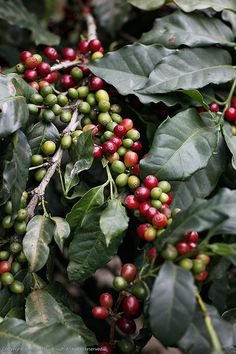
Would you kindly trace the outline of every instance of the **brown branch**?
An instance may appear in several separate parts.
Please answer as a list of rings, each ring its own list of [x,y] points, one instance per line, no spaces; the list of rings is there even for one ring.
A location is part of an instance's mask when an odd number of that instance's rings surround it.
[[[87,26],[88,41],[92,40],[93,39],[97,39],[97,29],[96,25],[95,20],[91,13],[85,13],[84,16]]]
[[[39,185],[39,186],[34,189],[31,193],[33,196],[28,205],[27,208],[28,217],[29,219],[33,217],[35,209],[38,203],[44,196],[46,188],[57,169],[60,165],[63,153],[63,150],[60,146],[52,158],[50,167],[48,169],[43,179]],[[70,122],[67,127],[63,130],[63,135],[65,135],[74,131],[75,131],[79,123],[79,118],[83,117],[82,116],[78,116],[78,114],[77,110],[75,110],[72,116],[72,118]]]
[[[77,65],[82,63],[80,59],[75,59],[77,60],[71,61],[66,60],[52,66],[51,68],[51,72],[63,69],[69,68],[69,67]]]

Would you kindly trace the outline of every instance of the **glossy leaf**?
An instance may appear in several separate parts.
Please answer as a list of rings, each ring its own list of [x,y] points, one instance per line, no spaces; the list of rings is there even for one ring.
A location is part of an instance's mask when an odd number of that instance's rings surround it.
[[[219,12],[225,9],[236,11],[236,4],[234,0],[187,0],[189,1],[183,0],[174,0],[174,1],[183,11],[187,12],[191,12],[195,10],[202,10],[210,8],[214,9],[214,10]]]
[[[70,280],[82,281],[92,276],[97,269],[105,265],[114,256],[121,241],[120,237],[113,238],[108,247],[107,247],[104,235],[100,227],[100,218],[104,209],[104,205],[103,207],[94,208],[87,212],[82,222],[81,226],[77,227],[74,232],[74,237],[69,247],[69,256],[70,262],[67,271]]]
[[[70,227],[68,223],[64,218],[58,217],[52,217],[53,222],[55,223],[54,238],[54,239],[61,251],[63,251],[63,248],[65,240],[69,237],[70,233]]]
[[[32,32],[32,38],[35,42],[36,45],[42,44],[49,45],[58,45],[61,39],[56,35],[46,30],[42,27],[34,14],[29,12],[26,8],[21,1],[7,0],[9,1],[0,0],[0,18],[6,21],[11,25],[17,27],[26,29]]]
[[[28,139],[32,152],[32,154],[36,154],[41,153],[41,148],[43,144],[46,140],[51,140],[55,142],[57,142],[60,140],[60,136],[58,130],[54,124],[50,123],[46,123],[39,121],[41,122],[36,123],[29,132],[28,135]]]
[[[2,178],[2,187],[0,191],[0,205],[2,200],[3,204],[10,195],[13,207],[13,215],[15,215],[20,205],[20,201],[22,194],[25,190],[28,178],[29,170],[28,170],[31,164],[31,152],[30,147],[27,141],[26,137],[23,132],[19,130],[19,131],[15,133],[8,148],[8,155],[4,163],[3,173]]]
[[[216,147],[218,138],[218,126],[211,120],[209,115],[201,116],[195,109],[191,108],[178,114],[172,118],[168,118],[157,128],[152,145],[147,157],[140,162],[142,177],[152,173],[160,179],[179,180],[185,180],[198,170],[206,167]],[[183,127],[183,120],[184,122],[184,130]]]
[[[9,354],[9,346],[12,352],[16,351],[20,354],[68,354],[68,348],[76,348],[76,352],[79,354],[85,354],[86,352],[84,343],[81,337],[76,333],[65,326],[63,324],[57,323],[47,326],[43,325],[32,326],[28,326],[25,321],[16,319],[7,319],[0,324],[0,335],[1,341],[0,348],[2,354]]]
[[[226,121],[223,127],[223,133],[225,140],[226,143],[232,155],[232,166],[235,170],[236,168],[236,135],[235,137],[232,133],[232,126],[228,123]]]
[[[70,152],[74,165],[71,171],[70,176],[67,177],[67,183],[70,187],[70,184],[74,179],[80,172],[88,169],[91,167],[93,160],[94,142],[93,142],[91,130],[90,130],[83,133],[78,137],[77,138],[77,144],[73,144],[73,145],[70,150]]]
[[[225,272],[224,276],[219,279],[216,279],[212,281],[209,289],[208,295],[213,304],[221,314],[222,313],[227,309],[227,300],[228,294],[230,290],[229,281],[226,273]]]
[[[29,222],[27,226],[27,230],[23,240],[23,249],[29,264],[29,270],[32,272],[36,272],[42,268],[46,264],[49,254],[49,249],[48,245],[51,241],[53,237],[54,233],[55,226],[53,221],[49,218],[44,216],[38,215],[32,218]]]
[[[143,94],[156,94],[165,93],[176,90],[181,89],[187,90],[192,89],[197,89],[205,86],[211,83],[216,84],[225,83],[234,79],[236,76],[235,70],[231,67],[231,58],[228,52],[222,49],[216,48],[195,48],[187,49],[178,50],[178,52],[170,56],[163,58],[163,60],[157,64],[155,68],[150,75],[149,80],[142,89],[136,89],[137,92]]]
[[[145,0],[147,1],[139,0],[128,0],[129,3],[134,6],[140,9],[148,11],[157,9],[164,5],[165,1],[166,0]]]
[[[64,317],[60,307],[57,302],[46,290],[40,289],[41,290],[36,290],[30,293],[30,294],[27,298],[26,302],[25,313],[26,322],[29,326],[33,326],[39,324],[47,324],[49,325],[58,322],[62,322]]]
[[[195,298],[194,283],[192,273],[182,268],[175,266],[172,262],[166,261],[162,267],[155,281],[150,300],[149,311],[150,326],[153,334],[159,340],[166,346],[170,346],[175,345],[185,332],[192,321],[195,309],[196,302]]]
[[[19,129],[26,124],[29,115],[25,97],[17,94],[16,86],[14,86],[12,77],[8,76],[0,75],[0,138],[6,137],[8,135],[15,132]]]
[[[224,171],[226,167],[227,163],[227,149],[222,135],[221,134],[216,149],[213,153],[206,167],[196,172],[188,179],[184,181],[171,181],[171,192],[174,197],[172,204],[172,208],[178,207],[182,209],[182,210],[186,209],[191,205],[195,198],[203,198],[208,197],[215,188],[218,182],[220,177]]]
[[[128,223],[129,219],[127,215],[125,207],[121,204],[120,200],[116,199],[108,200],[108,204],[106,208],[103,212],[100,219],[100,227],[102,231],[105,236],[107,246],[110,246],[109,245],[114,238],[119,237],[126,231],[128,227]]]
[[[236,13],[232,11],[228,10],[224,10],[222,13],[222,19],[227,22],[229,22],[232,28],[233,33],[234,33],[235,36],[236,34]]]
[[[212,243],[214,244],[209,244],[208,247],[214,254],[222,256],[236,256],[236,244],[232,244],[218,243]]]
[[[107,82],[113,85],[117,89],[120,94],[125,95],[135,93],[133,92],[143,87],[146,83],[150,74],[158,63],[163,60],[163,58],[173,53],[171,50],[157,46],[147,46],[140,44],[135,44],[126,46],[114,52],[108,53],[100,60],[89,65],[88,66],[93,73],[98,76],[103,78]]]
[[[100,186],[91,189],[87,192],[84,195],[72,208],[70,212],[67,214],[66,219],[69,224],[72,231],[76,228],[80,226],[87,213],[93,208],[100,206],[104,203],[104,192],[105,184]]]
[[[141,43],[146,44],[161,44],[168,48],[178,48],[183,45],[190,47],[198,47],[209,46],[217,44],[224,46],[234,46],[234,36],[230,28],[221,21],[219,19],[206,17],[198,14],[186,14],[180,11],[176,11],[170,15],[156,19],[153,28],[148,32],[143,34],[140,40]]]

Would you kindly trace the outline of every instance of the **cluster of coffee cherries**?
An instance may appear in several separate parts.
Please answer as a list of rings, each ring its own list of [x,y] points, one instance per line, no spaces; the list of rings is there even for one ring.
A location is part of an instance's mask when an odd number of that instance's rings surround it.
[[[185,233],[182,240],[174,245],[169,243],[165,247],[159,255],[155,247],[150,248],[147,255],[149,262],[156,261],[159,265],[165,260],[170,260],[176,263],[184,269],[192,271],[196,280],[200,282],[205,281],[208,275],[207,268],[211,260],[210,256],[198,249],[199,238],[199,234],[195,231],[191,231]]]
[[[131,263],[124,264],[120,270],[120,274],[114,278],[113,284],[115,289],[120,292],[119,296],[113,310],[112,311],[113,303],[113,296],[109,293],[103,293],[100,297],[100,306],[93,307],[92,312],[93,316],[98,319],[104,319],[111,317],[115,322],[116,327],[121,331],[123,335],[129,336],[135,333],[136,329],[136,324],[134,319],[140,316],[143,301],[147,298],[148,294],[147,288],[144,282],[138,279],[138,272],[136,266]],[[119,352],[124,353],[135,353],[135,345],[131,338],[124,338],[117,341],[115,345]],[[99,353],[103,354],[106,353],[113,353],[113,346],[108,343],[101,343],[99,346]]]

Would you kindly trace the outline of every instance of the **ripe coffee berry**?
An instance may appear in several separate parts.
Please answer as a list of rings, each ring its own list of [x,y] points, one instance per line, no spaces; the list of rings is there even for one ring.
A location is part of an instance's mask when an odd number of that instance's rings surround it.
[[[137,227],[136,231],[138,236],[142,239],[145,239],[144,236],[145,231],[149,228],[148,227],[152,226],[151,225],[147,223],[143,224],[141,224]]]
[[[158,211],[155,207],[151,207],[146,211],[145,215],[147,220],[151,222],[153,218],[158,212]]]
[[[192,242],[196,242],[200,239],[199,238],[198,232],[194,231],[191,231],[184,234],[184,241],[188,242],[186,243]]]
[[[44,52],[47,58],[51,60],[55,60],[58,59],[58,53],[56,49],[52,47],[46,47],[44,50]]]
[[[201,281],[205,281],[208,275],[208,272],[206,271],[201,272],[200,274],[196,274],[195,277],[196,280]]]
[[[156,239],[157,233],[155,228],[151,226],[150,226],[145,230],[144,235],[144,239],[148,242],[152,242]]]
[[[34,81],[37,79],[37,75],[38,76],[36,71],[32,69],[27,69],[24,73],[24,77],[26,81]]]
[[[197,249],[198,247],[197,243],[193,242],[192,242],[188,243],[188,244],[190,248],[190,251],[193,251]]]
[[[78,45],[78,49],[81,53],[86,54],[89,50],[89,42],[85,40],[82,40]]]
[[[155,259],[157,256],[157,251],[155,247],[152,247],[148,252],[147,257],[149,262],[152,262],[154,258]]]
[[[180,242],[176,244],[176,247],[179,255],[181,256],[186,254],[190,252],[191,250],[191,249],[188,243],[184,242]]]
[[[7,261],[1,261],[0,264],[0,274],[2,274],[6,272],[10,272],[11,268],[11,263]]]
[[[133,281],[135,278],[137,274],[137,269],[135,265],[131,263],[127,263],[123,265],[121,269],[121,276],[126,280],[129,282]]]
[[[136,330],[136,325],[134,321],[134,320],[125,317],[121,317],[117,322],[117,327],[124,333],[128,335],[129,335],[133,334]]]
[[[21,61],[25,62],[27,58],[32,57],[32,53],[28,51],[24,51],[20,53],[20,57]]]
[[[101,78],[97,77],[92,77],[89,82],[89,86],[91,89],[96,91],[103,88],[104,84],[103,80]]]
[[[109,310],[108,312],[107,308],[99,306],[97,306],[92,309],[92,314],[94,318],[99,319],[106,319],[109,315]]]
[[[139,164],[135,164],[132,168],[133,173],[135,176],[139,176],[140,174],[140,168]]]
[[[91,50],[93,52],[99,51],[99,49],[100,49],[102,45],[100,41],[101,40],[96,39],[92,39],[89,43],[88,46],[89,50]]]
[[[28,69],[32,69],[36,68],[39,64],[38,60],[34,57],[33,56],[26,59],[25,64]]]
[[[155,227],[160,228],[165,228],[167,225],[167,217],[163,214],[158,212],[153,218],[152,221],[152,223]]]
[[[140,304],[138,300],[135,296],[131,295],[130,295],[126,297],[123,302],[123,306],[124,314],[128,317],[136,317],[140,312]]]
[[[231,102],[231,107],[236,108],[236,96],[233,96]]]
[[[236,120],[236,108],[232,107],[228,107],[230,108],[227,108],[225,112],[225,116],[228,121],[232,122]]]
[[[143,201],[145,202],[141,202],[139,206],[140,213],[145,216],[146,216],[147,211],[153,206],[149,203],[151,202]]]
[[[125,200],[125,204],[128,209],[135,209],[139,208],[139,203],[135,196],[133,195],[128,195]]]
[[[117,146],[118,149],[122,144],[122,141],[119,137],[115,136],[112,136],[109,140]]]
[[[125,155],[124,156],[124,162],[127,168],[128,167],[132,167],[138,163],[138,156],[136,152],[131,151],[127,151]]]
[[[76,59],[76,53],[73,48],[71,48],[67,47],[63,49],[61,53],[63,58],[63,59],[67,60],[72,61]]]
[[[103,143],[102,148],[104,153],[110,154],[114,154],[116,151],[117,150],[117,146],[115,144],[110,141],[107,141]]]
[[[76,82],[75,82],[70,74],[65,74],[63,75],[62,75],[61,79],[61,83],[64,88],[68,89],[73,87],[76,86]]]
[[[142,145],[140,141],[135,141],[132,146],[132,151],[140,151],[142,149]]]
[[[126,133],[126,128],[124,127],[120,124],[119,124],[117,125],[116,125],[114,129],[114,133],[115,133],[117,137],[123,137]]]
[[[153,188],[158,186],[158,181],[156,177],[152,175],[147,175],[149,176],[145,177],[144,181],[143,181],[145,186],[151,190],[152,188],[153,190]]]
[[[103,151],[102,147],[95,144],[94,146],[93,157],[96,158],[100,158],[102,155]]]
[[[113,350],[111,345],[107,343],[100,343],[98,346],[99,350],[99,354],[112,354]]]
[[[148,199],[150,195],[150,190],[146,187],[138,187],[135,192],[135,197],[140,201],[144,201]]]
[[[100,299],[99,299],[101,306],[105,307],[106,308],[111,308],[113,304],[113,299],[110,293],[104,293],[100,295]]]
[[[214,103],[211,103],[209,107],[210,107],[211,112],[218,112],[219,110],[219,105],[218,104],[213,102]]]
[[[133,128],[133,121],[131,119],[127,118],[125,118],[120,124],[126,128],[126,132],[127,131]]]
[[[51,68],[50,64],[49,64],[46,62],[42,62],[37,66],[37,70],[38,72],[41,76],[45,76],[49,74],[51,70]]]

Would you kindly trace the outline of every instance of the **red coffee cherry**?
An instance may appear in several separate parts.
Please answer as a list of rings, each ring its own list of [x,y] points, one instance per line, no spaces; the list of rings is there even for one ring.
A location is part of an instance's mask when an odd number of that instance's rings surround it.
[[[154,207],[150,207],[147,211],[145,215],[147,220],[151,222],[153,218],[158,212],[158,210]]]
[[[5,272],[10,272],[11,268],[11,263],[7,261],[1,261],[0,264],[0,274],[7,273]]]
[[[99,306],[97,306],[92,309],[92,314],[94,318],[99,319],[106,319],[109,315],[109,310],[108,312],[107,308]]]
[[[231,107],[236,108],[236,96],[233,96],[231,102]]]
[[[179,255],[181,256],[186,254],[190,252],[191,250],[191,249],[188,243],[184,242],[180,242],[176,244],[176,247]]]
[[[132,168],[132,171],[135,176],[139,176],[140,174],[140,168],[139,164],[135,164]]]
[[[145,231],[149,228],[148,227],[152,226],[151,225],[147,223],[143,224],[141,224],[137,227],[136,231],[138,236],[142,239],[144,240],[145,239],[144,236]]]
[[[192,242],[196,242],[200,239],[199,238],[198,232],[194,231],[191,231],[184,234],[184,241],[186,241],[188,243]]]
[[[81,53],[86,54],[89,50],[89,42],[85,40],[82,40],[78,45],[78,49]]]
[[[139,203],[137,199],[136,199],[134,195],[128,195],[125,200],[125,204],[128,209],[135,209],[139,208]]]
[[[58,53],[56,49],[52,47],[46,47],[44,50],[44,52],[47,58],[51,60],[55,60],[58,59]]]
[[[20,57],[21,61],[25,62],[27,58],[32,57],[32,53],[29,51],[24,51],[20,53]]]
[[[148,175],[144,180],[144,185],[151,190],[152,189],[158,186],[158,181],[156,177],[152,175]]]
[[[226,119],[231,122],[235,121],[236,117],[236,108],[232,107],[230,107],[226,109],[225,114]]]
[[[161,229],[166,227],[167,225],[167,217],[163,214],[159,212],[160,213],[158,213],[154,216],[152,220],[152,224],[156,227]]]
[[[104,84],[103,80],[101,78],[97,77],[92,77],[89,82],[89,86],[91,89],[96,91],[103,88]]]
[[[122,137],[126,134],[126,128],[120,124],[116,125],[114,128],[114,132],[116,135],[116,136],[121,138]]]
[[[201,282],[206,280],[207,276],[208,276],[208,272],[206,271],[204,271],[199,274],[197,274],[194,276],[196,280],[201,281]]]
[[[112,354],[113,350],[112,346],[110,344],[106,343],[100,343],[98,346],[99,349],[98,353],[101,354]]]
[[[155,247],[152,247],[148,252],[147,257],[150,263],[154,258],[158,257],[157,256],[157,251]]]
[[[198,247],[197,243],[193,242],[192,242],[188,243],[188,244],[190,248],[190,251],[193,251],[197,249]]]
[[[138,187],[135,192],[135,196],[139,202],[144,201],[148,199],[150,195],[150,190],[146,187]]]
[[[144,239],[148,242],[152,242],[156,239],[157,235],[157,233],[156,229],[152,226],[151,226],[146,229],[148,230],[145,230],[144,235]]]
[[[38,72],[41,76],[45,76],[49,74],[51,70],[51,68],[50,64],[49,64],[46,62],[42,62],[37,66],[37,70]]]
[[[91,50],[93,52],[99,51],[99,49],[100,49],[102,45],[100,41],[101,40],[96,39],[92,39],[89,43],[88,47],[90,51]]]
[[[197,108],[198,112],[201,113],[206,112],[206,109],[202,106],[201,106]]]
[[[172,204],[170,203],[173,201],[173,197],[171,193],[167,193],[168,197],[169,197],[166,203],[168,204]]]
[[[34,57],[32,57],[34,56],[30,57],[25,60],[25,64],[28,69],[32,69],[36,68],[39,64],[38,60]]]
[[[128,335],[129,335],[133,334],[136,330],[136,325],[134,321],[134,320],[127,318],[123,316],[116,323],[118,328],[124,333]]]
[[[116,136],[112,136],[109,140],[110,141],[116,145],[118,149],[122,144],[122,140],[118,137]]]
[[[220,109],[218,104],[214,102],[212,102],[209,107],[210,107],[211,112],[218,112],[219,110]]]
[[[104,293],[100,295],[100,299],[99,299],[101,306],[105,307],[106,308],[111,308],[113,305],[113,299],[111,294],[109,293]]]
[[[107,141],[103,143],[102,148],[104,152],[105,153],[110,154],[114,154],[117,150],[117,146],[115,144],[110,141]]]
[[[76,86],[76,82],[75,82],[70,74],[65,74],[63,75],[62,75],[61,79],[61,83],[64,88],[68,89],[73,87]]]
[[[146,216],[146,214],[149,209],[150,208],[152,207],[151,203],[146,201],[142,202],[141,201],[139,208],[141,214],[145,216]]]
[[[76,53],[74,49],[72,48],[67,47],[63,49],[61,53],[61,54],[63,58],[63,59],[67,60],[72,61],[76,59]]]
[[[142,149],[142,145],[140,141],[135,141],[132,146],[132,148],[131,146],[132,151],[140,151]]]
[[[133,121],[131,119],[127,118],[125,118],[120,124],[125,127],[127,131],[128,131],[133,128]]]
[[[94,146],[93,157],[96,158],[100,158],[102,156],[103,150],[101,146],[95,144]]]
[[[131,295],[130,295],[126,297],[123,302],[123,308],[124,312],[127,317],[136,317],[140,312],[140,304],[138,300],[135,296]]]
[[[133,264],[131,263],[127,263],[123,265],[121,269],[121,276],[126,280],[129,282],[130,282],[134,280],[137,274],[137,267]]]
[[[128,167],[132,167],[138,163],[138,157],[137,153],[132,151],[128,151],[124,156],[124,162],[127,168]]]
[[[38,83],[35,81],[31,82],[28,84],[36,90],[39,91],[40,88]]]
[[[36,71],[32,69],[28,69],[24,72],[24,76],[25,80],[30,82],[31,81],[35,81],[37,79],[37,75],[38,76]]]

